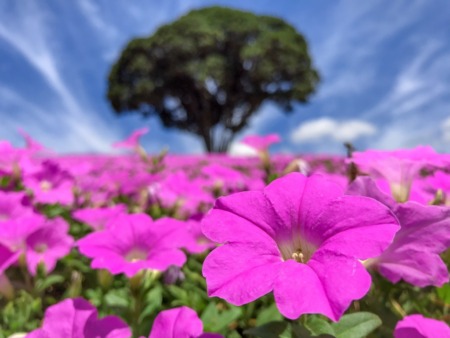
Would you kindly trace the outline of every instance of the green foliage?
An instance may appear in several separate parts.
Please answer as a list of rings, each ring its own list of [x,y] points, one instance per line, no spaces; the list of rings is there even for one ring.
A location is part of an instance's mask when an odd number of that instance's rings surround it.
[[[158,115],[165,127],[174,127],[194,133],[202,137],[208,151],[224,151],[236,133],[246,126],[249,118],[266,101],[273,101],[287,111],[291,111],[293,102],[306,102],[315,89],[319,79],[318,72],[313,68],[305,39],[290,25],[281,19],[269,16],[260,16],[247,12],[221,7],[210,7],[192,11],[172,23],[162,26],[151,36],[130,41],[113,67],[109,76],[108,98],[116,113],[138,112],[144,115]]]

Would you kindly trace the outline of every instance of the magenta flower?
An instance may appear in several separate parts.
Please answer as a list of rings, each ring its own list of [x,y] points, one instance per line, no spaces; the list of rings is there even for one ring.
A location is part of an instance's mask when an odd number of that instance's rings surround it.
[[[98,320],[97,310],[87,301],[82,298],[76,298],[74,299],[66,299],[48,308],[45,312],[42,327],[29,333],[25,338],[60,338],[64,337],[89,338],[128,338],[132,335],[131,331],[124,321],[118,317],[114,316],[108,316]]]
[[[121,148],[133,150],[139,147],[139,141],[140,137],[148,133],[149,129],[147,128],[142,128],[135,131],[126,139],[122,141],[114,143],[113,146],[115,148]]]
[[[269,134],[265,136],[254,135],[250,135],[241,140],[241,143],[245,144],[253,148],[258,151],[267,151],[268,149],[272,144],[278,143],[282,140],[278,134]]]
[[[151,185],[149,189],[150,196],[158,201],[160,205],[166,208],[178,207],[183,213],[190,215],[199,211],[200,205],[209,206],[213,204],[214,200],[213,196],[209,193],[203,190],[199,180],[191,179],[182,171],[178,171],[173,173],[172,173],[159,182]]]
[[[208,333],[203,333],[203,324],[195,311],[188,307],[185,306],[163,311],[158,314],[154,322],[150,333],[149,338],[180,338],[184,337],[195,338],[223,338],[223,335]]]
[[[319,313],[337,321],[353,300],[362,298],[369,289],[371,282],[370,276],[358,260],[377,256],[388,246],[398,228],[397,220],[389,209],[374,199],[358,196],[344,196],[342,187],[324,176],[316,175],[308,178],[299,173],[291,173],[273,182],[262,191],[242,192],[218,199],[215,206],[205,217],[202,223],[202,231],[211,240],[225,244],[212,251],[203,264],[203,274],[206,279],[209,295],[220,297],[235,305],[246,304],[272,291],[279,310],[286,317],[293,319],[305,313]]]
[[[194,216],[187,220],[185,225],[187,233],[185,237],[186,239],[183,246],[188,252],[194,254],[198,254],[210,249],[215,248],[216,244],[212,242],[207,238],[203,234],[201,230],[201,224],[200,222],[201,216]]]
[[[185,223],[169,218],[164,218],[154,221],[146,214],[117,215],[115,222],[102,231],[92,233],[79,240],[77,244],[81,253],[86,256],[93,259],[91,267],[95,269],[105,269],[114,274],[124,273],[128,277],[132,277],[142,269],[164,270],[173,265],[181,267],[187,259],[180,249],[185,241],[186,230],[179,227]]]
[[[0,229],[0,242],[10,250],[16,253],[25,255],[27,266],[29,271],[32,275],[36,274],[38,265],[42,262],[47,272],[51,272],[55,267],[58,260],[69,253],[73,243],[73,238],[68,235],[69,226],[62,218],[48,219],[36,214],[26,216],[4,223]]]
[[[349,188],[348,193],[354,195],[363,195],[373,198],[390,207],[399,221],[401,228],[396,234],[393,241],[385,251],[378,257],[366,261],[365,266],[377,269],[385,278],[394,283],[402,279],[411,284],[422,287],[430,285],[440,286],[449,281],[449,276],[446,265],[439,255],[450,247],[450,209],[446,207],[423,205],[415,202],[397,203],[389,196],[380,191],[374,181],[369,178],[359,177]]]
[[[32,275],[36,274],[38,264],[42,263],[45,267],[47,273],[53,271],[56,265],[57,261],[67,255],[70,251],[74,242],[73,238],[68,233],[70,225],[61,218],[53,218],[45,221],[43,225],[33,232],[28,235],[25,241],[26,245],[26,251],[25,253],[28,269]]]
[[[23,180],[25,187],[33,192],[34,199],[36,202],[50,204],[59,203],[63,205],[70,205],[74,202],[73,187],[74,183],[71,175],[66,171],[60,168],[60,167],[56,162],[48,161],[43,162],[40,170],[32,174],[26,175]]]
[[[450,338],[450,327],[444,322],[435,319],[423,317],[421,314],[416,314],[407,316],[397,323],[394,332],[394,338]]]
[[[125,205],[116,205],[116,206],[101,208],[93,208],[79,209],[73,212],[73,218],[81,222],[85,223],[91,227],[96,231],[105,229],[108,225],[114,221],[118,216],[127,212]]]
[[[0,223],[15,219],[21,216],[34,213],[31,208],[25,206],[24,203],[26,197],[23,192],[6,192],[0,191]]]
[[[350,161],[354,162],[360,169],[367,173],[372,175],[377,178],[382,177],[388,181],[391,189],[392,196],[399,202],[404,202],[408,200],[412,182],[418,176],[421,169],[428,166],[440,166],[445,162],[443,156],[437,153],[429,146],[420,146],[413,149],[406,149],[391,151],[368,150],[363,152],[354,152]]]
[[[20,254],[19,252],[15,252],[11,250],[6,246],[2,244],[0,244],[0,275],[1,277],[8,267],[17,262],[18,259]]]
[[[18,131],[21,134],[24,139],[26,143],[26,147],[29,152],[33,153],[45,150],[45,147],[35,140],[27,133],[22,129],[20,127]]]

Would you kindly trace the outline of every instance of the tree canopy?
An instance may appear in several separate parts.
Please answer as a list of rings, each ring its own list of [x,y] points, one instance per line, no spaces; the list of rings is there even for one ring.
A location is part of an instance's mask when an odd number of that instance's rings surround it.
[[[295,28],[279,18],[221,7],[209,7],[192,11],[169,24],[162,26],[150,37],[132,39],[124,49],[119,59],[113,66],[109,75],[108,99],[117,114],[136,112],[146,116],[157,115],[165,127],[174,127],[194,133],[202,138],[208,151],[225,151],[236,133],[244,128],[253,114],[267,101],[275,102],[286,112],[292,111],[292,103],[297,102],[305,103],[314,91],[319,79],[318,72],[313,68],[306,40]]]

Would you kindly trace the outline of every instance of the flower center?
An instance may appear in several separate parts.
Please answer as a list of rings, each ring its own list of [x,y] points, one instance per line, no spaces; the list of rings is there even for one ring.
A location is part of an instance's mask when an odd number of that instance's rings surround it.
[[[40,182],[40,186],[43,191],[49,191],[52,187],[52,183],[46,180],[44,180]]]
[[[141,249],[136,248],[132,248],[125,256],[125,260],[129,262],[135,262],[147,259],[148,254],[147,253],[147,252]]]
[[[305,263],[306,259],[306,258],[301,249],[300,249],[292,253],[292,259],[300,263]]]
[[[48,248],[48,247],[45,243],[41,243],[34,246],[34,251],[39,252],[37,253],[42,253],[46,251]]]
[[[303,263],[303,264],[307,263],[314,253],[316,251],[317,247],[313,244],[305,240],[304,238],[297,237],[292,241],[278,243],[278,245],[282,258],[284,261],[292,259],[299,263]]]

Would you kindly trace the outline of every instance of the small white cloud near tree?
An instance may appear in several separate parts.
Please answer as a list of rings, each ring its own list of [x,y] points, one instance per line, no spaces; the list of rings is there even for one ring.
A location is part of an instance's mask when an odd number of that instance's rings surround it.
[[[340,121],[327,117],[323,117],[316,119],[307,121],[302,123],[292,131],[290,138],[293,143],[312,143],[321,141],[325,139],[331,139],[340,142],[352,142],[362,137],[371,136],[377,134],[377,128],[372,124],[368,122],[356,119],[353,119]]]

